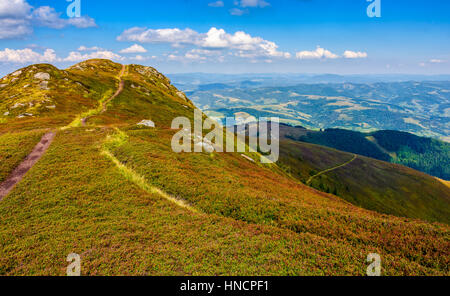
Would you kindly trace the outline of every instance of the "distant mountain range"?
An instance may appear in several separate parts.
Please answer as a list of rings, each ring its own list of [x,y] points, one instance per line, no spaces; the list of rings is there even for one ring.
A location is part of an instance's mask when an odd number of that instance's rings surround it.
[[[450,81],[423,81],[360,83],[330,83],[300,84],[288,86],[257,87],[248,85],[248,80],[240,80],[235,77],[235,82],[207,84],[201,84],[196,86],[195,90],[187,91],[187,94],[197,106],[210,116],[220,120],[226,117],[234,117],[238,112],[239,116],[250,117],[279,117],[282,122],[295,126],[299,125],[311,129],[339,128],[365,132],[370,132],[380,130],[395,130],[408,132],[421,136],[433,137],[450,142]]]
[[[356,83],[365,84],[385,82],[430,81],[450,81],[450,74],[446,75],[422,75],[400,74],[383,74],[361,75],[347,75],[325,74],[298,74],[290,73],[282,74],[278,73],[254,74],[227,74],[205,73],[184,73],[182,74],[169,74],[167,75],[173,82],[175,86],[185,91],[197,91],[205,87],[204,85],[209,85],[220,84],[235,88],[238,87],[265,87],[290,86],[298,84],[343,83]]]

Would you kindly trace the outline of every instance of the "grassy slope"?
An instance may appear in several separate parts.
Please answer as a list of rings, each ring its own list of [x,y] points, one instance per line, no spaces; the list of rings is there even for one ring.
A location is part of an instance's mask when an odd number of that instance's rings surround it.
[[[359,156],[356,160],[346,166],[313,179],[311,185],[319,190],[337,195],[354,204],[371,210],[403,217],[417,218],[429,221],[438,221],[450,224],[450,189],[434,178],[423,173],[401,166],[365,157]],[[352,154],[312,144],[286,140],[281,142],[281,149],[280,163],[285,170],[304,183],[312,176],[323,170],[344,163],[352,158]]]
[[[312,131],[308,131],[301,128],[282,126],[284,131],[283,136],[289,139],[316,144],[377,159],[407,166],[412,168],[443,179],[450,179],[450,144],[430,138],[420,137],[407,133],[395,131],[381,131],[370,133],[364,133],[347,130],[337,129],[328,129],[322,132]]]
[[[0,134],[0,183],[6,179],[6,178],[22,161],[33,149],[35,145],[39,142],[41,138],[44,133],[43,131],[32,131],[30,132],[12,133]]]
[[[15,131],[23,129],[28,130],[66,126],[77,118],[83,113],[98,107],[99,102],[115,90],[117,82],[115,76],[122,65],[100,60],[92,60],[77,65],[66,70],[60,70],[50,65],[45,64],[35,65],[21,69],[22,73],[17,76],[8,75],[0,82],[8,85],[0,89],[0,132]],[[48,82],[48,89],[42,89],[40,85],[41,81],[33,77],[38,73],[47,73],[51,76]],[[17,118],[17,116],[27,113],[32,114],[32,117]],[[16,108],[12,107],[17,103],[23,104]],[[10,112],[6,117],[5,112]],[[91,69],[99,69],[94,71]]]
[[[176,154],[171,151],[170,141],[174,131],[168,129],[172,115],[192,115],[192,104],[176,94],[176,90],[159,84],[165,80],[156,74],[139,76],[131,69],[124,92],[111,103],[107,112],[91,119],[88,127],[61,130],[46,154],[15,189],[0,205],[0,274],[65,274],[66,256],[72,252],[82,254],[82,274],[215,275],[255,275],[346,274],[363,275],[367,266],[365,259],[369,252],[381,253],[383,261],[383,273],[387,275],[424,274],[448,275],[449,226],[383,215],[356,207],[336,197],[318,192],[276,172],[277,168],[251,163],[238,154]],[[144,178],[134,183],[103,152],[106,148],[128,170]],[[155,188],[189,203],[197,212],[181,207],[150,188]],[[149,129],[133,127],[141,119],[153,119],[158,129]],[[124,134],[116,141],[108,141],[108,136],[117,137],[117,130],[103,125],[120,126]]]
[[[216,200],[224,195],[213,190],[225,178],[207,178],[205,162],[214,170],[222,170],[222,166],[210,162],[211,157],[206,154],[176,155],[164,149],[165,141],[160,141],[172,131],[129,131],[129,140],[117,149],[121,151],[131,149],[126,162],[122,153],[116,152],[122,161],[146,177],[148,183],[159,184],[148,171],[164,169],[160,174],[169,180],[164,190],[175,193],[177,184],[187,185],[189,192],[178,195],[192,202],[194,207],[209,214],[193,213],[157,195],[145,192],[122,176],[114,164],[100,153],[107,134],[114,132],[102,129],[88,132],[83,129],[73,129],[59,133],[49,151],[0,206],[0,274],[65,274],[67,253],[76,252],[82,255],[83,274],[146,274],[151,275],[280,274],[365,274],[365,258],[369,252],[377,252],[383,255],[383,274],[448,274],[448,228],[442,225],[432,225],[418,221],[409,221],[362,210],[330,196],[325,196],[267,171],[234,155],[216,155],[217,161],[227,165],[239,165],[244,171],[227,170],[225,174],[235,179],[238,190],[234,195],[244,210],[236,220],[225,210],[231,206]],[[275,220],[259,211],[270,205],[282,214]],[[204,196],[206,190],[210,196],[206,201],[194,198]],[[145,166],[137,156],[148,158]],[[265,186],[257,191],[258,199],[253,193],[261,184]],[[264,204],[257,210],[252,207],[260,203]],[[194,170],[204,168],[194,175]],[[151,155],[148,151],[160,152]]]

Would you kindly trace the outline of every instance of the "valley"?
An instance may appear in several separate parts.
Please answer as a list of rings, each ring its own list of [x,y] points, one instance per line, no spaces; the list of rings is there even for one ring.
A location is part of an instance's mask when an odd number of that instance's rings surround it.
[[[181,75],[176,77],[176,84],[180,86],[200,109],[210,116],[220,120],[226,117],[233,117],[238,112],[243,120],[249,117],[265,117],[276,116],[284,123],[316,130],[331,128],[338,128],[364,132],[371,132],[379,130],[398,130],[449,142],[450,127],[449,123],[450,93],[450,83],[446,81],[409,81],[358,83],[346,82],[348,78],[342,77],[341,83],[332,82],[316,77],[316,83],[311,81],[307,84],[296,83],[299,79],[294,76],[286,76],[287,85],[279,80],[269,83],[256,77],[244,77],[251,80],[240,80],[237,76],[235,81],[219,84],[201,84],[203,80],[198,80],[196,84],[188,83],[186,78]],[[243,82],[256,81],[255,85]],[[276,78],[277,75],[267,76]]]

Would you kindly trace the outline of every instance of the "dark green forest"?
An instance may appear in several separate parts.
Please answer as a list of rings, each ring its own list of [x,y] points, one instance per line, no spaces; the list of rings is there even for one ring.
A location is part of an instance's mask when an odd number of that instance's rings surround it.
[[[321,145],[377,159],[407,166],[426,173],[446,180],[450,180],[450,144],[445,142],[429,138],[421,137],[409,133],[403,132],[386,130],[369,133],[364,133],[340,129],[327,129],[319,132],[311,131],[295,140]],[[375,140],[371,141],[372,136]]]

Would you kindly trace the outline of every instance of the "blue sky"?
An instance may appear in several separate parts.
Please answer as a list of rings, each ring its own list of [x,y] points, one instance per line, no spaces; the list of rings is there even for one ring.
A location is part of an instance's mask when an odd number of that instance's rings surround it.
[[[0,75],[32,63],[46,62],[65,67],[87,58],[108,58],[124,63],[136,63],[150,65],[165,73],[193,72],[242,73],[280,72],[311,73],[362,74],[384,73],[450,74],[450,1],[436,0],[423,1],[415,0],[378,0],[381,4],[381,17],[368,18],[367,7],[372,3],[362,0],[195,0],[135,1],[80,0],[81,18],[67,18],[66,9],[71,3],[64,0],[0,0]]]

